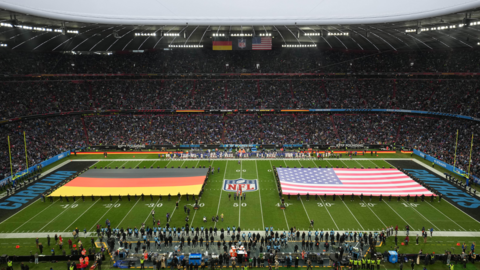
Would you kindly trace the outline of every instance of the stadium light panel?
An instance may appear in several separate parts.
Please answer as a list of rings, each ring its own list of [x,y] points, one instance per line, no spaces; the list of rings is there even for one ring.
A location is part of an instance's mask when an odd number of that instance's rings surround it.
[[[211,36],[218,37],[223,37],[226,35],[223,33],[213,33],[213,35]]]
[[[329,31],[328,36],[347,36],[350,34],[347,32],[330,32]]]
[[[0,47],[7,47],[7,44],[1,43],[0,42]]]

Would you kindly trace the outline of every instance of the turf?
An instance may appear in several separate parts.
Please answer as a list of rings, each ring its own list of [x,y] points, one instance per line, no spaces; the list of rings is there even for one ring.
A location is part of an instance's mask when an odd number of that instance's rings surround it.
[[[416,202],[379,200],[375,198],[370,202],[367,197],[363,203],[358,196],[352,202],[348,195],[343,202],[338,196],[334,202],[332,197],[315,199],[314,195],[308,199],[303,195],[299,201],[296,196],[284,197],[287,207],[285,211],[279,208],[280,199],[273,172],[272,166],[308,167],[320,166],[363,167],[389,167],[388,162],[376,157],[369,160],[243,160],[239,165],[237,160],[217,160],[213,161],[203,160],[164,160],[155,155],[110,155],[106,159],[98,155],[83,155],[71,159],[96,159],[100,161],[91,167],[145,167],[160,167],[160,172],[165,167],[190,167],[207,166],[220,167],[220,171],[210,176],[200,201],[201,209],[194,211],[192,198],[181,197],[179,201],[179,209],[175,209],[176,195],[169,202],[165,196],[161,199],[153,193],[153,200],[148,196],[143,200],[132,198],[130,202],[124,197],[121,201],[117,198],[92,201],[89,196],[83,201],[77,197],[76,202],[61,202],[56,198],[53,203],[37,201],[18,214],[0,223],[0,233],[25,232],[71,232],[76,228],[93,232],[97,223],[104,227],[107,217],[114,228],[139,227],[144,222],[148,227],[153,225],[150,213],[155,208],[155,217],[161,221],[161,226],[165,226],[165,217],[168,212],[172,215],[170,226],[184,226],[187,215],[183,209],[184,204],[192,209],[189,218],[189,224],[193,226],[216,226],[220,228],[239,226],[244,230],[262,230],[266,227],[273,227],[277,230],[287,230],[292,227],[304,230],[309,229],[309,221],[313,219],[315,223],[314,230],[344,230],[355,231],[380,230],[385,227],[397,225],[401,228],[409,224],[413,230],[433,227],[435,231],[480,231],[479,223],[444,200],[440,202]],[[246,193],[246,200],[238,201],[228,197],[228,192],[222,191],[223,179],[239,179],[258,179],[259,190]],[[211,217],[224,214],[224,221],[212,222]],[[207,219],[206,223],[201,222],[203,217]],[[391,154],[396,157],[400,154]]]

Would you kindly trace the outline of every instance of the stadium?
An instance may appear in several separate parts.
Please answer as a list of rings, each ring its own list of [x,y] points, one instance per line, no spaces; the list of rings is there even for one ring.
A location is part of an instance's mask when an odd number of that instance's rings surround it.
[[[148,268],[163,269],[264,268],[400,269],[479,269],[476,243],[480,242],[480,157],[479,153],[480,109],[480,36],[480,0],[366,1],[302,1],[225,2],[123,1],[63,1],[0,0],[0,268],[10,270]]]

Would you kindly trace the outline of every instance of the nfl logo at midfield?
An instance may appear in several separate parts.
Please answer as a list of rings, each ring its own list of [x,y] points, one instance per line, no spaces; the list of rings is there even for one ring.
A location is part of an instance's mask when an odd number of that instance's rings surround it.
[[[242,49],[246,48],[246,39],[242,38],[238,40],[238,47]]]
[[[229,180],[224,180],[223,190],[229,192],[235,192],[241,189],[242,192],[249,192],[258,190],[258,188],[257,179],[252,180],[248,180],[240,178],[241,179]]]

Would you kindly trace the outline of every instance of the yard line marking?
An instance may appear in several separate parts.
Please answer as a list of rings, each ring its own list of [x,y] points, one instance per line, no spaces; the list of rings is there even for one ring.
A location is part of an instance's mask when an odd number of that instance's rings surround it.
[[[305,207],[302,198],[301,200],[301,196],[300,195],[300,200],[305,211],[308,219],[309,224],[311,220],[312,219],[310,219],[307,211]]]
[[[379,165],[375,163],[371,160],[369,159],[367,160],[370,162],[375,166],[373,167],[377,167]]]
[[[124,217],[120,222],[117,227],[120,227],[121,224],[125,219],[128,215],[133,209],[140,200],[140,196],[137,201],[127,213]]]
[[[22,224],[14,230],[11,232],[14,233],[16,231],[24,225],[26,224],[36,217],[44,211],[46,210],[54,204],[60,200],[58,199],[56,200],[51,204],[41,211],[28,220],[24,223]]]
[[[149,217],[152,213],[159,202],[160,200],[160,195],[159,198],[155,204],[154,205],[152,209],[147,216],[144,222],[145,225]],[[180,198],[181,200],[181,195]]]
[[[68,207],[55,217],[51,220],[44,226],[40,229],[39,230],[38,232],[42,231],[42,230],[52,222],[66,211],[70,209],[71,209],[71,207],[69,203]],[[73,202],[72,205],[76,203],[77,202]]]
[[[461,228],[465,231],[467,230],[465,229],[449,217],[435,207],[431,204],[428,202],[427,202],[428,204],[443,215],[451,221]]]
[[[185,162],[185,159],[180,166],[180,168],[182,168]]]
[[[171,215],[170,216],[169,221],[166,223],[170,223],[171,219],[172,219],[173,215],[174,214],[177,207],[176,208],[176,203],[174,209],[175,210],[173,210]],[[178,202],[180,202],[182,195],[180,195],[180,199],[179,197]]]
[[[441,177],[443,177],[442,173],[435,169],[436,168],[431,168],[427,165],[420,161],[416,159],[414,159],[412,160],[421,166],[428,169],[433,171],[436,174]],[[477,220],[463,211],[453,204],[448,201],[449,200],[443,200],[445,201],[449,203],[449,204],[457,209],[476,222],[480,223],[480,221]],[[391,160],[395,160],[393,159],[388,159]],[[389,162],[387,161],[386,161],[387,163]]]
[[[337,229],[338,231],[339,229],[339,228],[335,221],[334,220],[327,207],[326,206],[326,205],[320,195],[319,197],[322,202],[322,203],[326,210],[329,215],[334,223]]]
[[[114,208],[113,205],[115,205],[119,200],[118,198],[117,200],[112,206],[112,207],[107,210],[104,214],[105,215],[102,215],[96,223],[90,228],[89,233],[97,224],[101,224],[99,223],[104,216],[113,208]]]
[[[193,224],[194,219],[196,215],[197,210],[196,209],[192,218],[192,220],[190,226],[194,225]],[[201,197],[199,197],[198,202],[199,204],[201,200]],[[212,165],[213,165],[215,161],[212,161]],[[225,172],[226,174],[226,171]],[[173,213],[172,214],[173,216]]]
[[[321,197],[320,195],[319,197],[322,202],[322,203],[326,210],[329,215],[337,228],[338,231],[339,229],[338,225],[337,225],[329,211],[322,198]],[[315,166],[318,168],[318,166],[314,161]]]
[[[79,216],[68,226],[67,227],[64,231],[64,232],[68,232],[67,229],[71,226],[81,217],[92,207],[100,200],[96,200],[92,205]]]
[[[403,217],[399,215],[397,211],[395,211],[385,200],[381,200],[386,204],[388,205],[386,206],[389,206],[392,210],[393,211],[408,225],[409,225],[410,229],[413,230],[415,229],[403,218]]]
[[[195,166],[196,169],[200,161],[200,158]]]
[[[261,199],[260,186],[259,184],[260,182],[258,178],[259,178],[258,171],[257,161],[255,159],[256,174],[257,182],[259,193],[260,205],[261,209],[262,223],[263,229],[265,229],[264,222],[263,213],[263,209]]]
[[[273,166],[271,162],[271,160],[269,160],[271,168],[272,174],[273,174],[274,182],[277,182],[275,180],[275,176]],[[290,228],[288,224],[287,218],[286,216],[285,209],[283,209],[283,211],[287,227],[287,229]],[[277,190],[279,194],[280,192],[278,188],[278,185],[275,183],[275,185],[277,186]],[[280,198],[280,202],[281,204],[281,200]]]
[[[426,221],[431,223],[437,230],[440,230],[439,227],[436,226],[433,222],[428,219],[416,209],[412,207],[409,207],[412,209],[425,219]],[[384,162],[388,163],[391,166],[395,168],[397,168],[391,164],[387,161],[384,160]],[[402,197],[402,201],[407,202],[403,199]]]
[[[242,207],[241,202],[242,197],[239,193],[240,197],[239,195],[239,204],[238,202],[239,210],[239,221],[238,225],[239,223],[238,227],[240,227],[241,221],[241,205]],[[242,175],[243,163],[241,160],[240,162],[241,167],[240,172],[240,178],[242,178]]]
[[[368,208],[370,209],[373,214],[377,217],[384,226],[385,227],[387,227],[385,223],[377,216],[379,215],[375,215],[377,214],[372,210],[370,206],[368,206],[368,203],[367,203],[362,200],[365,204],[367,207]]]
[[[130,161],[127,161],[120,166],[118,167],[121,168],[124,166],[126,165],[124,164],[126,164]]]
[[[220,195],[218,204],[217,211],[216,215],[218,216],[219,210],[220,205],[222,196],[223,188],[223,186],[220,190]],[[228,160],[226,163],[226,166],[224,170],[224,174],[223,181],[225,180],[228,164]],[[217,222],[217,220],[215,223],[215,227]]]
[[[333,166],[326,158],[325,161],[327,161],[327,162],[333,169]]]
[[[350,168],[343,160],[339,160],[347,167],[345,168]]]
[[[355,219],[362,229],[363,230],[364,230],[363,226],[362,226],[356,217],[352,212],[345,202],[342,200],[342,201],[347,208],[348,210]]]
[[[432,222],[423,215],[417,210],[413,207],[408,207],[412,209],[425,219],[425,221],[429,222],[438,230],[440,230],[439,227],[438,227]],[[402,197],[402,202],[403,200],[406,204],[406,202]]]
[[[358,164],[359,164],[360,168],[364,166],[361,164],[355,159],[354,161]]]

